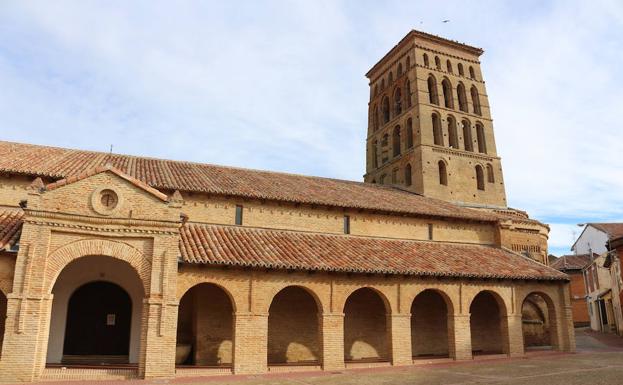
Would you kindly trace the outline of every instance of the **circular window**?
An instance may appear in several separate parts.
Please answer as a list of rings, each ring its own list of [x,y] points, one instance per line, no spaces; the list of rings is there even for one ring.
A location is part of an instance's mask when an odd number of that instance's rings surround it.
[[[100,191],[100,201],[103,207],[107,209],[108,210],[112,210],[117,206],[118,202],[118,198],[117,194],[113,191],[108,189]]]

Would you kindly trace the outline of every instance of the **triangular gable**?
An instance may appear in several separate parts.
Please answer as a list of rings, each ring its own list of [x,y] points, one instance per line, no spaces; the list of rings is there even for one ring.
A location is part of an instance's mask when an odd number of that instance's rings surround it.
[[[102,167],[96,167],[84,172],[49,184],[45,186],[45,190],[48,191],[56,189],[85,179],[98,174],[106,172],[110,172],[124,180],[165,202],[168,202],[168,196],[156,189],[151,187],[145,183],[123,172],[110,165],[107,165]]]

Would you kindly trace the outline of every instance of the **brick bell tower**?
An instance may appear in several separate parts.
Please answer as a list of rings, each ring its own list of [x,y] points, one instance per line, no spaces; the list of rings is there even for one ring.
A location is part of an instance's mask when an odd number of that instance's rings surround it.
[[[484,50],[422,32],[412,30],[377,63],[366,74],[370,83],[369,116],[365,182],[395,185],[423,195],[470,206],[507,207],[501,160],[497,153],[488,99],[479,60]]]

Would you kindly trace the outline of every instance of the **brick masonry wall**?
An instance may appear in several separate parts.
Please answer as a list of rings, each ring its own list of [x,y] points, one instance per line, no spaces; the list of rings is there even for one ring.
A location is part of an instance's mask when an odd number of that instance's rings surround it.
[[[360,289],[352,294],[348,299],[344,308],[344,354],[345,360],[372,359],[386,360],[390,358],[388,347],[387,318],[385,305],[379,295],[370,289]]]
[[[411,308],[411,331],[412,353],[412,357],[423,356],[449,356],[448,331],[448,310],[445,302],[443,298],[439,293],[430,290],[422,293],[416,297]]]

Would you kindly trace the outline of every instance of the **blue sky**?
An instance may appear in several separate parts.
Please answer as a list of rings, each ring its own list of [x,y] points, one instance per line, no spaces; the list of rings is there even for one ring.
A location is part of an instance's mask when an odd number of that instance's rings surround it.
[[[492,109],[498,152],[502,158],[509,204],[551,224],[550,252],[565,253],[580,230],[576,223],[623,220],[623,158],[621,154],[623,95],[623,1],[383,1],[133,1],[1,1],[0,10],[0,139],[104,151],[113,143],[115,152],[361,180],[364,173],[368,86],[364,73],[413,27],[484,48],[482,66]]]

